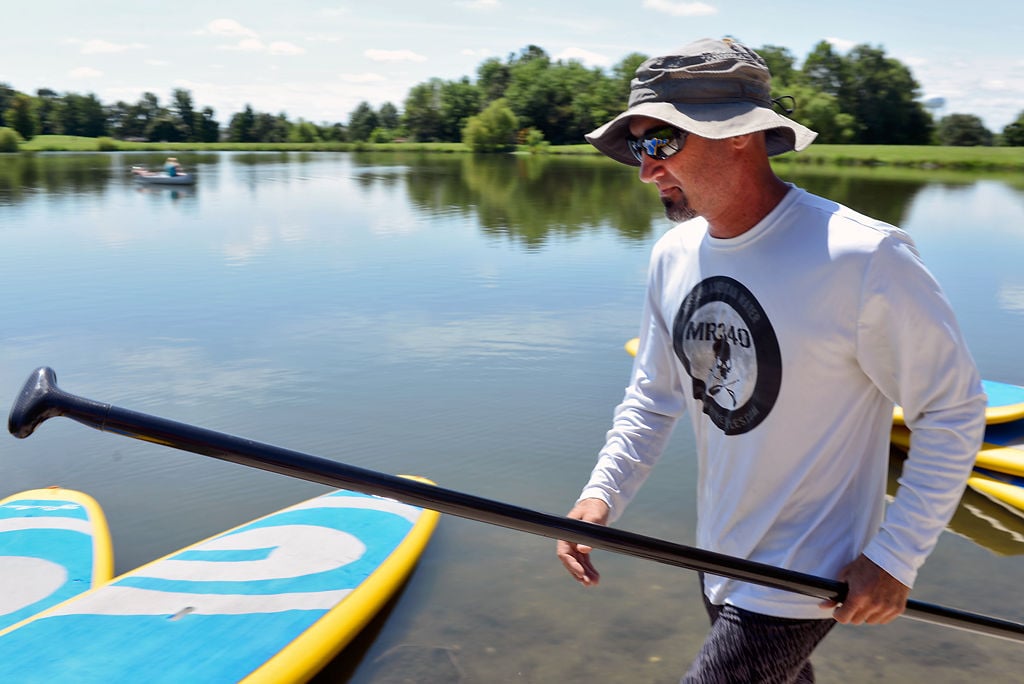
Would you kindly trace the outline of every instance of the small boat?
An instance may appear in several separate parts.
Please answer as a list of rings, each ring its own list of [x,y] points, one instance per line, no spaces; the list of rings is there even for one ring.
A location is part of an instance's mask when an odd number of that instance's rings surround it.
[[[179,173],[173,176],[163,172],[152,171],[140,166],[132,166],[131,171],[136,181],[151,184],[174,185],[191,185],[195,183],[195,175],[188,173]]]

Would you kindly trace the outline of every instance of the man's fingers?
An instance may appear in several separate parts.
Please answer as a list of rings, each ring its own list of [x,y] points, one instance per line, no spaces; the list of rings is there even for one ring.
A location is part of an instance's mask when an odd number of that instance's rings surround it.
[[[578,545],[567,542],[559,541],[557,549],[557,554],[563,565],[575,579],[585,586],[597,585],[599,579],[599,574],[591,563],[589,554],[592,548],[582,545]]]

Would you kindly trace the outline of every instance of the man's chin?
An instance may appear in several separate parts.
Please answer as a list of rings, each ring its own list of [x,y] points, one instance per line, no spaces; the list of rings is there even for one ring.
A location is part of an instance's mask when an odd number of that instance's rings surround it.
[[[698,213],[686,202],[673,201],[663,197],[662,202],[665,208],[666,215],[669,220],[678,223],[687,221],[697,217]]]

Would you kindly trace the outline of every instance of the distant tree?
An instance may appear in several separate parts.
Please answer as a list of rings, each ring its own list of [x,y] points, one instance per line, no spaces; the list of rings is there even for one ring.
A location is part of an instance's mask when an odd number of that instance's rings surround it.
[[[362,101],[355,109],[350,116],[348,128],[350,138],[354,141],[368,141],[374,129],[379,128],[379,120],[376,113],[368,102]]]
[[[643,58],[639,55],[631,55],[628,63],[620,63],[610,78],[599,69],[589,69],[577,60],[552,62],[541,49],[531,45],[510,63],[511,80],[505,94],[509,106],[516,115],[522,128],[537,128],[551,144],[581,143],[584,135],[622,110],[628,97],[628,83],[636,66]]]
[[[228,129],[228,140],[232,142],[252,142],[256,141],[253,132],[255,121],[255,113],[250,105],[246,104],[243,111],[233,115],[229,122]]]
[[[849,143],[856,139],[858,132],[857,123],[853,115],[841,111],[837,98],[833,95],[816,89],[805,83],[798,84],[782,84],[778,86],[773,85],[773,97],[780,99],[775,108],[785,105],[792,108],[792,112],[781,111],[779,112],[806,126],[818,133],[817,142],[829,144]]]
[[[856,142],[868,144],[926,144],[930,142],[933,125],[931,118],[918,100],[919,86],[906,66],[894,59],[886,58],[883,49],[860,44],[847,56],[848,87],[840,87],[839,108],[855,117],[860,128]]]
[[[214,118],[214,110],[210,107],[204,107],[202,111],[194,114],[193,132],[199,142],[217,142],[220,138],[220,125]]]
[[[132,127],[142,131],[141,135],[145,136],[147,131],[151,128],[152,122],[158,117],[164,114],[166,110],[160,105],[158,97],[154,93],[146,91],[142,96],[134,108],[134,117],[135,123]]]
[[[443,82],[440,78],[433,78],[426,82],[415,85],[410,89],[404,104],[403,122],[410,135],[414,140],[424,142],[438,141],[442,139],[441,93]],[[350,138],[356,139],[351,129],[350,122]]]
[[[503,97],[510,80],[510,74],[509,67],[497,58],[493,57],[487,59],[477,67],[477,83],[482,101],[486,104]]]
[[[88,137],[98,137],[106,135],[106,114],[103,106],[95,95],[91,93],[85,96],[67,92],[62,99],[62,105],[55,113],[60,134]]]
[[[1007,146],[1024,146],[1024,110],[1018,116],[1016,120],[1004,127],[1002,134],[1002,145]]]
[[[30,140],[38,133],[40,126],[35,98],[19,92],[10,101],[9,107],[4,114],[4,120],[9,127],[14,129],[24,140]]]
[[[952,114],[944,117],[939,121],[936,132],[936,137],[940,145],[955,146],[992,146],[994,134],[986,128],[980,118],[974,115],[962,114]]]
[[[510,81],[503,97],[517,117],[522,127],[533,127],[542,132],[545,138],[554,144],[559,144],[569,137],[563,132],[558,109],[571,94],[559,91],[558,77],[552,74],[552,62],[544,50],[531,44],[523,49],[517,57],[510,58]]]
[[[259,112],[255,114],[251,134],[255,142],[269,142],[273,143],[288,142],[292,125],[284,113],[276,115]]]
[[[764,59],[772,76],[773,85],[785,86],[794,82],[798,77],[800,72],[796,68],[796,59],[788,48],[772,45],[766,45],[757,49],[757,53]]]
[[[469,81],[466,76],[457,81],[447,81],[442,84],[440,94],[440,108],[441,120],[440,135],[442,141],[451,142],[458,142],[461,138],[461,132],[469,118],[480,112],[480,92],[477,86]]]
[[[803,78],[810,87],[845,101],[847,96],[845,91],[849,83],[848,69],[844,58],[836,52],[832,45],[826,41],[819,41],[804,61],[801,72]]]
[[[321,137],[325,140],[340,142],[348,142],[348,133],[346,128],[342,123],[325,124],[320,124]]]
[[[6,112],[10,106],[13,99],[18,92],[12,87],[9,84],[0,82],[0,113]]]
[[[380,108],[378,112],[378,125],[385,129],[397,129],[400,125],[400,116],[397,108],[392,102],[385,102]]]
[[[320,132],[318,128],[313,124],[300,118],[298,122],[292,126],[289,135],[289,142],[310,143],[321,141]]]
[[[644,54],[636,52],[629,54],[612,67],[610,89],[612,93],[616,93],[620,111],[627,102],[631,83],[637,68],[648,58]]]
[[[491,152],[511,150],[515,148],[515,138],[518,127],[517,118],[505,100],[499,98],[487,106],[479,115],[471,116],[462,132],[462,141],[476,152]]]
[[[158,116],[150,121],[145,133],[145,136],[148,140],[156,142],[182,142],[187,140],[188,131],[176,116],[166,113]]]
[[[195,114],[191,92],[184,89],[178,88],[173,90],[172,94],[173,110],[177,115],[179,121],[185,132],[187,141],[198,141],[195,128]]]
[[[130,129],[133,122],[133,107],[121,99],[112,105],[106,105],[104,109],[109,133],[114,137],[120,139],[132,137]],[[142,131],[139,131],[140,135],[137,137],[141,137]]]
[[[56,133],[57,118],[55,113],[59,110],[60,104],[60,98],[57,92],[47,88],[41,88],[36,91],[37,107],[37,111],[40,123],[39,135],[50,135]]]

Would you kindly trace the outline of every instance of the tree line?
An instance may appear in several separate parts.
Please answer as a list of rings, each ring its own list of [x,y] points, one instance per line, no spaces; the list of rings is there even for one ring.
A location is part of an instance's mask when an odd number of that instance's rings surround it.
[[[410,89],[401,109],[390,101],[376,108],[364,100],[344,122],[318,123],[257,111],[249,105],[221,125],[210,107],[198,108],[188,90],[175,89],[167,106],[148,91],[135,103],[102,104],[94,94],[58,93],[44,87],[31,96],[0,82],[0,113],[5,124],[26,140],[43,133],[162,142],[345,142],[410,140],[420,142],[464,142],[479,150],[507,149],[515,144],[571,144],[583,142],[583,136],[624,109],[631,77],[646,55],[632,52],[609,69],[589,68],[574,60],[555,60],[538,46],[530,45],[504,59],[490,58],[480,63],[472,80],[468,75],[456,80],[433,78]],[[950,114],[936,121],[920,99],[920,88],[909,68],[880,49],[863,43],[842,55],[828,41],[820,41],[801,63],[787,48],[767,44],[758,50],[768,63],[773,75],[773,96],[789,116],[819,132],[818,142],[907,145],[1024,145],[1024,111],[999,134],[988,131],[979,117],[971,114]]]

